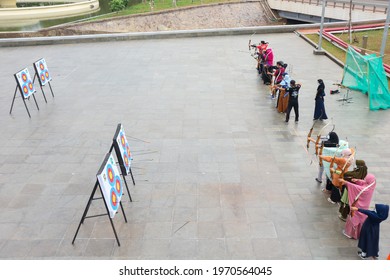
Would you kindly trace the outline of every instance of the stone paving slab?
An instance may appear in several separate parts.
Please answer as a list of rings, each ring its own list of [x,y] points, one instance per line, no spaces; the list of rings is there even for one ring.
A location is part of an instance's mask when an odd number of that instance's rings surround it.
[[[357,259],[356,251],[357,241],[347,239],[341,234],[344,224],[337,218],[337,207],[329,204],[314,179],[318,170],[313,148],[305,152],[306,136],[313,123],[314,100],[317,78],[324,79],[328,92],[342,77],[342,69],[324,56],[314,56],[312,47],[293,33],[253,35],[253,41],[267,40],[274,51],[276,60],[282,60],[289,64],[289,72],[302,86],[300,101],[300,123],[284,124],[284,115],[276,112],[274,101],[269,98],[269,88],[263,85],[255,70],[255,62],[247,50],[249,35],[233,36],[130,41],[5,48],[0,53],[1,110],[0,165],[0,259],[306,259]],[[326,95],[326,108],[341,139],[348,139],[357,150],[356,157],[366,160],[370,172],[376,174],[378,182],[372,202],[390,203],[388,149],[390,111],[368,111],[367,96],[353,91],[353,103],[342,105],[337,95]],[[136,182],[134,187],[128,179],[133,202],[125,194],[123,204],[128,224],[119,212],[114,221],[122,246],[117,245],[107,217],[86,219],[73,246],[72,240],[96,179],[96,174],[109,148],[118,122],[124,125],[134,157],[132,168]],[[36,97],[41,109],[37,111],[32,100],[26,102],[32,114],[29,120],[21,99],[17,97],[11,116],[9,111],[16,84],[13,74],[26,66],[33,72],[32,63],[41,57],[45,58],[53,78],[52,85],[55,96],[45,103],[38,87]],[[390,223],[381,224],[381,260],[390,252]],[[102,201],[94,201],[90,210],[91,214],[104,212]],[[325,123],[315,123],[315,135]]]

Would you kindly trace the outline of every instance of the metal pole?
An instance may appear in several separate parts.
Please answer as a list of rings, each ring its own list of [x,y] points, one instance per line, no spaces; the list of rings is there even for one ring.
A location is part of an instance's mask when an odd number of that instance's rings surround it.
[[[352,44],[352,0],[350,0],[349,15],[349,28],[348,26],[349,34],[349,44]]]
[[[388,32],[388,28],[390,20],[390,0],[389,1],[388,7],[387,9],[387,13],[386,22],[384,27],[384,31],[382,41],[380,53],[381,56],[384,56],[384,54],[386,46]]]
[[[324,20],[325,12],[326,2],[328,1],[324,0],[322,2],[322,9],[321,22],[320,31],[318,47],[318,51],[321,51],[322,47],[322,38],[323,30]]]

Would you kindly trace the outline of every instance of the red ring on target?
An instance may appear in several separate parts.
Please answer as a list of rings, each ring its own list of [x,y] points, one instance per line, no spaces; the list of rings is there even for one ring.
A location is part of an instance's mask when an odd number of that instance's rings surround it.
[[[43,73],[41,76],[41,80],[44,81],[45,81],[45,75]]]
[[[49,72],[47,71],[45,71],[45,74],[46,78],[49,78]]]
[[[120,195],[122,191],[121,181],[120,180],[118,176],[116,179],[115,188],[118,194]]]
[[[24,85],[23,87],[23,91],[26,95],[28,93],[28,89],[26,85]]]
[[[129,160],[126,154],[124,154],[123,157],[124,157],[124,161],[126,166],[129,166]]]
[[[33,90],[33,85],[30,81],[28,85],[28,86],[30,90]]]
[[[109,180],[110,185],[112,185],[113,187],[114,183],[114,173],[111,165],[109,165],[107,169],[108,180]]]
[[[21,75],[23,81],[25,81],[23,82],[27,81],[27,75],[24,73],[22,73],[22,77]]]
[[[111,192],[110,199],[110,203],[113,209],[116,210],[118,207],[118,198],[116,193],[114,189],[112,189]]]
[[[126,149],[127,153],[127,155],[130,159],[131,158],[131,154],[129,146],[127,145]]]
[[[45,68],[42,62],[40,62],[39,67],[42,71],[44,68]]]
[[[125,138],[123,134],[121,134],[121,143],[123,147],[124,148],[126,144]]]

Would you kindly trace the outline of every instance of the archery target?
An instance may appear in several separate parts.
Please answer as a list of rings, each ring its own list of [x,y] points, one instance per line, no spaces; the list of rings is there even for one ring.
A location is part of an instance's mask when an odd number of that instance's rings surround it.
[[[43,58],[39,60],[35,62],[34,61],[34,65],[35,71],[41,86],[43,86],[53,79],[51,77],[46,62],[44,58]]]
[[[117,130],[114,139],[114,146],[121,169],[122,173],[122,174],[127,175],[130,173],[131,162],[132,158],[130,148],[126,138],[125,132],[122,125],[118,124]]]
[[[123,192],[123,184],[121,180],[119,171],[116,165],[113,157],[111,153],[108,153],[97,175],[98,181],[100,185],[104,198],[109,210],[110,217],[113,218],[118,210]]]
[[[31,77],[27,68],[26,68],[13,75],[17,78],[16,79],[18,86],[22,94],[24,99],[26,99],[30,96],[36,91],[32,81]]]

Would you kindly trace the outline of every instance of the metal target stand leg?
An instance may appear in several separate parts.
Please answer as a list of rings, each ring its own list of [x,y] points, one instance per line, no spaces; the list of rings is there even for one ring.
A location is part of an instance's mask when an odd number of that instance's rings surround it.
[[[102,197],[94,198],[96,192],[98,187],[99,187],[101,193],[103,193],[100,185],[98,181],[97,180],[94,186],[94,187],[87,204],[82,217],[79,224],[73,239],[72,244],[73,246],[78,233],[82,223],[83,224],[86,218],[90,218],[104,216],[108,216],[117,242],[118,246],[120,246],[120,242],[114,225],[113,220],[110,216],[108,207],[106,202],[104,198]],[[99,199],[103,199],[103,200],[107,213],[90,216],[87,216],[88,211],[93,200],[97,200]],[[121,202],[119,202],[124,219],[127,224],[127,218]]]
[[[16,98],[16,94],[18,89],[18,86],[16,86],[15,92],[13,98],[9,114],[12,114],[13,106],[14,106],[14,102]],[[28,108],[24,98],[23,99],[23,94],[22,96],[22,100],[23,102],[29,117],[30,119],[31,117],[31,116]],[[35,102],[37,106],[38,107],[37,103],[36,102],[36,100]],[[35,99],[35,97],[33,98]],[[39,111],[39,108],[38,109]]]
[[[47,102],[47,101],[43,88],[41,84],[40,83],[40,87],[45,101],[46,104]],[[36,76],[37,78],[37,72],[34,76],[33,80],[33,84],[35,81]]]
[[[49,86],[52,96],[53,98],[54,96],[54,95],[50,82],[48,82]]]

